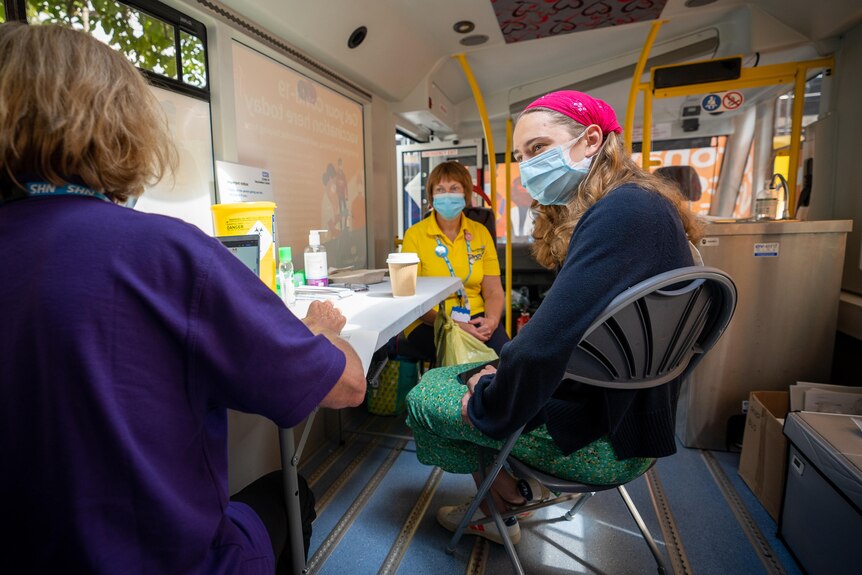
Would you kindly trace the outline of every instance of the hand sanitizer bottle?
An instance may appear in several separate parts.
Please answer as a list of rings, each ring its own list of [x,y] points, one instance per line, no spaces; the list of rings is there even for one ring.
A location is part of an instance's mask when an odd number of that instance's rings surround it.
[[[279,292],[282,299],[286,305],[290,306],[296,303],[296,296],[294,280],[293,276],[294,272],[291,249],[290,247],[280,247],[278,251],[279,258],[278,281]]]
[[[305,250],[304,257],[306,284],[317,286],[327,286],[329,282],[328,277],[328,267],[326,250],[324,246],[320,244],[320,233],[324,233],[329,230],[310,230],[309,235],[309,244]]]
[[[755,201],[755,219],[759,221],[764,220],[775,220],[778,212],[778,190],[769,182],[766,187],[760,190],[757,195]]]

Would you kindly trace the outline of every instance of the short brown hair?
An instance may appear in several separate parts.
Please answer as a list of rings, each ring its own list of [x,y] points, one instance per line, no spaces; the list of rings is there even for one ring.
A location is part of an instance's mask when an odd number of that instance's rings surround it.
[[[77,183],[103,193],[117,203],[142,194],[145,186],[154,184],[175,168],[177,155],[168,130],[165,115],[140,72],[119,53],[85,33],[59,26],[8,23],[0,25],[0,123],[0,198],[18,195],[25,179],[37,178],[54,184]]]
[[[429,175],[426,184],[426,191],[429,207],[433,201],[433,190],[442,180],[449,180],[460,184],[464,190],[466,205],[469,206],[472,204],[473,183],[472,178],[468,170],[461,164],[455,161],[447,161],[440,164],[433,169]]]

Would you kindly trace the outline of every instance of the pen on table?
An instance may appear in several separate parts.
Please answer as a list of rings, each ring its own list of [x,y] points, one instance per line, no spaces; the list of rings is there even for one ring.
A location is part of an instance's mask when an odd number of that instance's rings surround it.
[[[350,289],[354,291],[368,291],[368,285],[360,283],[334,283],[329,285],[332,287],[341,287]]]

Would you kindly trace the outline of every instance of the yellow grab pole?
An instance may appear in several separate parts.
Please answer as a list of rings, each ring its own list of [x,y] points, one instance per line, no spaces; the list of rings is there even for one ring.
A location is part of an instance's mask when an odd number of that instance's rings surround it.
[[[806,74],[807,70],[803,67],[799,67],[796,72],[794,88],[794,99],[792,111],[791,135],[787,179],[787,203],[785,210],[790,219],[795,218],[796,206],[797,175],[801,143],[801,134],[804,105]]]
[[[497,209],[496,181],[497,177],[495,151],[492,132],[487,112],[482,95],[465,55],[461,53],[456,55],[472,91],[482,123],[488,154],[491,208],[496,219]],[[508,120],[507,125],[506,191],[506,220],[507,224],[505,301],[506,311],[506,331],[511,337],[511,241],[510,194],[510,154],[508,148],[511,137],[509,131],[511,127],[511,120]]]
[[[513,233],[511,217],[511,163],[513,143],[513,124],[510,116],[506,121],[506,142],[505,165],[505,205],[506,207],[504,215],[506,223],[505,268],[506,272],[505,281],[505,306],[506,314],[505,329],[511,339],[512,333],[512,303],[511,299],[512,289],[512,251]]]
[[[482,95],[465,55],[463,53],[455,55],[459,62],[472,91],[482,123],[487,147],[490,176],[491,202],[491,207],[496,217],[497,210],[496,191],[496,161],[492,134],[487,112]],[[478,184],[482,185],[482,181]]]
[[[645,88],[643,93],[644,97],[644,106],[642,138],[642,168],[648,172],[651,164],[651,130],[652,116],[651,112],[652,104],[652,95],[648,85],[641,85]]]
[[[624,137],[626,149],[630,155],[632,151],[632,138],[635,109],[637,94],[640,88],[641,80],[647,61],[650,50],[661,25],[667,21],[663,20],[656,20],[651,26],[650,31],[641,52],[639,60],[636,66],[629,94],[624,131]],[[648,129],[644,126],[644,133]]]

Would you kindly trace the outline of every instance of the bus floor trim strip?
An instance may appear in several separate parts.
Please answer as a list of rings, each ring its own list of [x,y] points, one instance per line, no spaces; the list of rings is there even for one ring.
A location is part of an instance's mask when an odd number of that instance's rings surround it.
[[[402,452],[403,448],[407,442],[402,440],[390,450],[386,458],[326,538],[321,544],[308,563],[306,573],[312,575],[320,569],[335,549],[352,525],[372,496],[377,488]]]
[[[484,575],[488,562],[490,547],[489,542],[485,539],[477,536],[470,555],[464,575]]]
[[[350,433],[348,438],[344,443],[340,445],[322,462],[308,475],[307,480],[309,487],[313,487],[323,476],[347,451],[358,439],[358,433],[370,427],[374,420],[369,418],[356,430]],[[325,443],[320,449],[327,447]],[[313,455],[308,458],[313,458]]]
[[[353,458],[350,463],[338,476],[324,493],[317,500],[315,506],[315,511],[317,515],[321,515],[328,505],[376,448],[379,446],[381,439],[375,439],[367,444],[360,453]]]
[[[679,529],[674,518],[666,495],[655,466],[645,474],[648,490],[655,510],[665,543],[665,547],[669,558],[672,572],[676,575],[690,575],[692,570],[681,540]]]
[[[786,571],[762,532],[745,507],[727,476],[714,455],[706,450],[701,450],[701,454],[713,478],[745,534],[769,575],[786,575]]]
[[[426,512],[431,500],[435,493],[443,475],[443,471],[438,467],[434,467],[427,480],[403,526],[379,570],[377,575],[390,575],[396,572],[411,542],[420,523]]]

